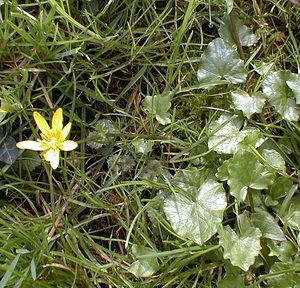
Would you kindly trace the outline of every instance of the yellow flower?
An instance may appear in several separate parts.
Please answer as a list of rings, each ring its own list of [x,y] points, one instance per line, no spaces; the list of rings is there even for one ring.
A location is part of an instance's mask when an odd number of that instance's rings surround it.
[[[28,149],[36,151],[42,151],[42,155],[45,160],[50,162],[51,167],[54,169],[58,168],[60,154],[60,150],[66,151],[70,151],[76,149],[78,145],[76,142],[66,139],[71,129],[71,125],[70,121],[64,128],[63,125],[63,110],[59,107],[54,114],[52,120],[52,126],[51,128],[41,114],[34,112],[33,115],[35,121],[38,127],[41,132],[41,139],[37,139],[37,141],[33,141],[29,140],[19,142],[16,144],[18,148],[23,149]]]

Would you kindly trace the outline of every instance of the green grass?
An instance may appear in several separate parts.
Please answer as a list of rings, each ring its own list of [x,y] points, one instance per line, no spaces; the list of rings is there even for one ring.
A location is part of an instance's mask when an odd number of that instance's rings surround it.
[[[198,83],[197,74],[200,58],[209,43],[218,36],[218,30],[226,9],[225,1],[201,0],[179,1],[168,0],[84,1],[10,1],[0,1],[0,96],[3,110],[7,111],[0,124],[4,132],[3,138],[10,136],[18,141],[40,137],[33,119],[33,112],[38,111],[49,121],[57,108],[63,107],[65,122],[72,121],[71,139],[80,144],[76,150],[62,154],[59,169],[52,171],[48,163],[35,152],[19,151],[18,160],[13,164],[0,163],[0,287],[196,287],[234,287],[216,284],[231,273],[242,280],[246,287],[280,287],[269,281],[275,277],[298,272],[299,229],[288,226],[282,219],[276,218],[290,246],[283,254],[291,256],[284,259],[269,255],[271,250],[262,239],[262,248],[255,262],[247,272],[234,267],[225,259],[217,235],[213,235],[203,246],[174,232],[162,209],[164,198],[173,193],[185,193],[170,179],[178,172],[193,167],[197,170],[210,169],[214,173],[229,156],[220,155],[206,147],[211,133],[208,126],[225,111],[235,111],[230,97],[235,85],[216,86],[206,90]],[[261,90],[264,77],[254,73],[255,65],[274,63],[275,68],[299,73],[299,32],[300,10],[287,1],[242,1],[234,1],[235,14],[260,37],[256,46],[244,47],[249,79],[238,87],[250,91]],[[299,122],[283,120],[269,104],[245,123],[258,128],[280,153],[286,164],[286,176],[298,186],[299,156]],[[241,205],[236,204],[229,192],[228,185],[224,184],[228,205],[224,213],[223,224],[238,229],[238,214],[244,211],[252,212],[256,194]],[[153,111],[147,112],[145,101],[147,96],[170,97],[169,123],[162,125]],[[136,277],[128,268],[137,261],[157,261],[158,269],[148,277]],[[102,143],[97,142],[100,134],[97,125],[99,119],[111,120],[114,126],[103,132],[108,138]],[[284,205],[300,203],[296,196],[300,187],[283,198]],[[150,248],[152,254],[136,256],[133,251],[134,244]],[[148,144],[149,152],[142,154],[135,148],[143,145],[136,140],[143,140]],[[276,261],[287,265],[274,272],[271,268]]]

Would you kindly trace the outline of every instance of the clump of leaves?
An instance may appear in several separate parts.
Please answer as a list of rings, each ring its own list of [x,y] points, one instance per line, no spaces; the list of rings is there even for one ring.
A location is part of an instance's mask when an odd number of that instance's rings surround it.
[[[101,119],[96,122],[96,123],[92,131],[89,134],[87,138],[91,140],[86,144],[92,148],[97,149],[98,149],[105,145],[111,144],[114,140],[116,138],[112,135],[109,134],[114,134],[118,133],[118,130],[115,124],[112,120],[106,119]]]

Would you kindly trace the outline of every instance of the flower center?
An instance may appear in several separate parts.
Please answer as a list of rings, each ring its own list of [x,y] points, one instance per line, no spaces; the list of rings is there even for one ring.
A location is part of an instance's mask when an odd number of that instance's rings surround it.
[[[57,137],[54,137],[52,136],[49,142],[48,141],[48,146],[49,144],[50,148],[55,148],[57,146],[58,142],[56,138]]]

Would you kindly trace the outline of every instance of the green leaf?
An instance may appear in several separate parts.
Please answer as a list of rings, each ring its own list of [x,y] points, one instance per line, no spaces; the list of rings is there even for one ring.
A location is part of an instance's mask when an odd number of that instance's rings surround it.
[[[0,161],[1,161],[7,164],[13,164],[16,160],[18,156],[18,151],[16,147],[16,141],[10,136],[8,136],[4,141],[0,147]]]
[[[300,274],[295,272],[300,270],[299,269],[299,265],[297,265],[290,263],[274,263],[272,267],[271,268],[270,273],[274,273],[275,275],[271,277],[268,281],[268,288],[299,288],[300,284]],[[288,272],[287,270],[294,270],[294,272],[292,271]]]
[[[134,159],[131,155],[127,155],[113,154],[107,160],[108,167],[113,171],[120,174],[125,172],[129,172],[133,170],[136,164]]]
[[[30,150],[24,150],[22,154],[14,164],[14,169],[18,169],[20,168],[24,170],[25,169],[29,171],[33,171],[36,168],[41,165],[41,159],[38,152]]]
[[[284,212],[284,215],[282,215],[283,223],[292,229],[296,229],[294,230],[300,231],[300,206],[299,199],[300,197],[298,197],[298,201],[295,201],[294,198],[296,197],[292,198],[291,204],[289,205],[288,210]]]
[[[242,288],[246,287],[244,284],[244,280],[242,274],[241,276],[241,271],[240,269],[236,267],[231,265],[230,262],[226,261],[224,266],[226,271],[225,277],[218,281],[217,286],[219,288]]]
[[[21,255],[22,254],[17,254],[13,261],[11,263],[7,269],[6,267],[6,271],[2,278],[0,282],[0,287],[6,287],[6,285],[14,271],[15,271],[17,264]]]
[[[147,160],[147,165],[143,167],[142,171],[141,176],[142,177],[149,179],[156,182],[158,177],[162,175],[163,175],[167,178],[171,178],[168,175],[169,172],[163,168],[160,161],[158,160],[149,160],[148,162]]]
[[[164,211],[174,230],[178,235],[184,237],[193,241],[200,245],[201,245],[217,232],[218,227],[222,221],[223,216],[223,212],[226,207],[226,199],[223,185],[213,180],[209,179],[204,182],[198,189],[192,188],[188,191],[184,191],[192,196],[190,197],[177,193],[170,195],[164,202]],[[197,178],[193,181],[197,183]]]
[[[256,66],[255,67],[255,73],[256,71],[259,75],[266,76],[273,67],[274,66],[274,62],[264,63],[266,62],[262,62],[260,63]]]
[[[294,94],[296,99],[296,103],[299,104],[300,104],[300,76],[299,74],[295,74],[293,73],[290,77],[290,79],[286,81],[287,86],[292,90]]]
[[[218,169],[216,175],[217,179],[219,179],[221,181],[225,181],[229,180],[229,177],[230,175],[228,171],[228,168],[231,162],[231,159],[227,160],[226,159]]]
[[[237,117],[231,120],[232,116],[228,113],[225,113],[220,116],[218,120],[212,122],[209,128],[210,133],[214,133],[210,137],[208,143],[208,148],[213,150],[219,153],[230,154],[235,153],[238,149],[238,143],[244,140],[245,137],[250,133],[257,130],[250,128],[246,128],[241,130],[243,124],[243,120],[241,118]]]
[[[203,170],[205,169],[200,170],[196,168],[193,167],[188,169],[182,170],[176,173],[172,180],[172,184],[177,186],[184,191],[187,191],[188,195],[193,195],[194,191],[198,190],[204,183],[208,178],[212,178],[214,176],[213,175],[210,170]]]
[[[155,236],[158,236],[163,239],[172,235],[171,234],[162,224],[166,220],[160,216],[164,213],[163,209],[163,205],[164,201],[170,194],[170,192],[168,191],[163,190],[159,190],[155,198],[152,199],[152,201],[148,203],[147,208],[147,215],[152,225],[151,226],[152,231]]]
[[[212,84],[216,81],[223,79],[227,80],[232,83],[235,84],[243,83],[246,79],[247,75],[246,71],[244,67],[243,61],[239,59],[239,56],[234,46],[228,44],[224,42],[221,38],[217,38],[210,43],[207,48],[202,55],[200,61],[199,69],[197,73],[197,77],[200,83]]]
[[[160,124],[165,125],[171,122],[170,115],[168,111],[171,106],[171,99],[170,95],[166,94],[168,95],[162,95],[148,96],[147,95],[143,101],[143,106],[147,113],[151,115],[151,117],[155,116],[156,119]]]
[[[258,228],[254,228],[250,223],[248,229],[243,228],[245,230],[242,234],[238,236],[233,229],[228,226],[222,228],[219,232],[220,244],[224,250],[224,258],[231,261],[232,265],[237,266],[244,270],[244,271],[248,271],[249,267],[253,264],[257,255],[258,255],[261,248],[260,243],[261,232]]]
[[[293,244],[286,240],[278,242],[278,241],[271,240],[267,240],[266,242],[269,249],[270,249],[269,256],[276,256],[279,260],[283,262],[287,262],[291,261],[293,256],[297,253],[297,250]]]
[[[107,135],[110,134],[114,134],[120,132],[117,128],[115,123],[111,120],[107,119],[100,119],[96,124],[93,131],[90,132],[88,136],[89,142],[87,142],[87,145],[95,149],[100,149],[103,145],[107,145],[113,142],[114,141],[114,137]]]
[[[227,10],[227,14],[228,14],[232,11],[233,7],[233,0],[225,0],[226,2]]]
[[[285,162],[283,158],[280,153],[273,149],[264,149],[263,148],[262,155],[268,164],[269,165],[273,168],[280,171],[285,172],[286,168]]]
[[[139,278],[144,277],[149,277],[153,275],[153,274],[157,272],[160,266],[158,262],[157,257],[151,255],[155,254],[155,252],[153,249],[145,247],[141,245],[136,245],[135,243],[132,247],[132,252],[134,256],[137,260],[131,264],[128,270],[130,272]]]
[[[281,176],[277,178],[272,185],[269,192],[269,196],[276,200],[286,196],[287,192],[290,190],[293,185],[293,181],[288,178],[284,176]]]
[[[151,141],[147,141],[143,139],[135,139],[132,143],[135,149],[136,153],[147,154],[152,151],[152,148],[154,144],[154,141],[150,140]]]
[[[249,147],[249,146],[253,148],[253,147],[256,148],[260,147],[265,141],[265,140],[259,130],[255,129],[253,129],[253,130],[249,132],[245,138],[239,144],[238,142],[238,147],[240,148],[244,148],[246,151]]]
[[[242,90],[238,90],[236,91],[231,93],[232,98],[236,109],[241,110],[246,117],[249,118],[255,113],[259,113],[261,112],[265,102],[266,98],[266,97],[263,93],[259,92],[254,93],[250,96],[249,94]]]
[[[257,160],[256,156],[249,152],[241,148],[233,157],[228,167],[229,177],[228,183],[230,187],[230,193],[240,202],[245,200],[248,190],[248,188],[257,189],[259,190],[268,188],[273,182],[274,175],[263,165]]]
[[[255,45],[258,41],[258,37],[253,33],[251,29],[244,25],[241,19],[235,19],[235,23],[233,24],[237,27],[236,28],[240,42],[242,46],[251,46]],[[220,26],[219,33],[220,37],[225,41],[231,44],[235,44],[235,42],[232,35],[233,35],[234,31],[232,31],[232,25],[230,21],[230,17],[227,15],[222,19],[224,23]]]
[[[266,211],[260,208],[257,208],[253,214],[252,213],[251,218],[252,220],[254,225],[260,229],[264,238],[268,238],[274,240],[280,241],[284,241],[285,239],[284,233],[282,231],[280,227],[273,217]]]
[[[300,76],[292,73],[289,71],[280,71],[276,72],[271,72],[266,78],[263,83],[263,91],[267,96],[271,104],[275,107],[276,111],[280,113],[284,119],[292,121],[297,121],[299,117],[300,113],[300,109],[296,105],[296,99],[298,104],[300,101],[300,95],[299,91],[300,81]]]
[[[33,280],[36,280],[37,279],[36,266],[34,258],[33,257],[30,264],[31,276]]]

